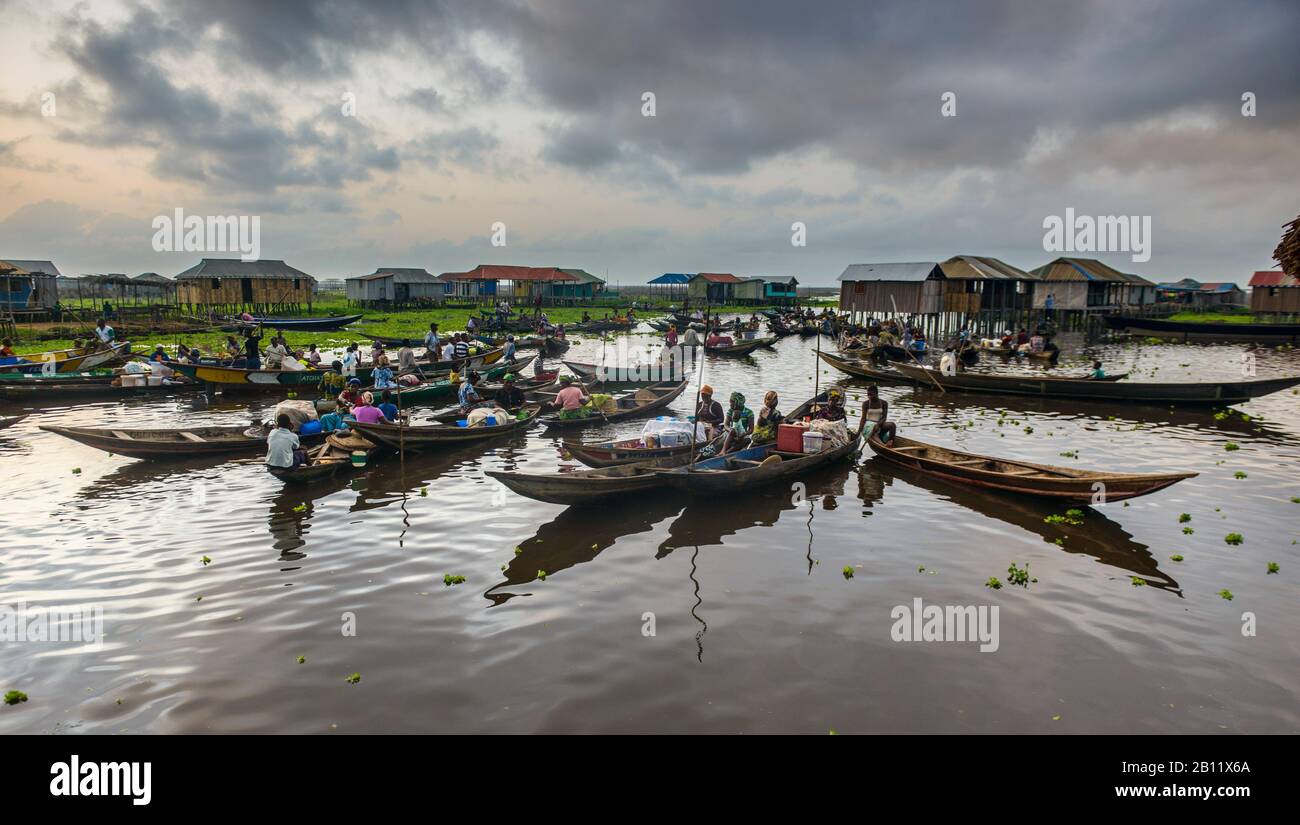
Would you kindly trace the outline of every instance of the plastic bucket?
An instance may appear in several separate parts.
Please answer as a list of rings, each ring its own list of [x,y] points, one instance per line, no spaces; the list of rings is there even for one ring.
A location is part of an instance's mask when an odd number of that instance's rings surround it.
[[[810,430],[803,433],[802,437],[804,453],[815,453],[819,452],[823,449],[825,437],[823,433]]]

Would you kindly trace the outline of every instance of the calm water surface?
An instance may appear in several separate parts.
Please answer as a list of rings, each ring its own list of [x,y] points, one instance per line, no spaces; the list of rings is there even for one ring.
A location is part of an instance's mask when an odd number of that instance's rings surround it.
[[[72,645],[0,642],[0,690],[22,689],[31,701],[0,709],[0,732],[809,732],[1295,732],[1300,729],[1300,602],[1296,585],[1300,570],[1300,397],[1287,391],[1234,408],[1232,414],[969,395],[888,386],[881,390],[906,435],[962,449],[1094,469],[1199,471],[1200,476],[1143,499],[1088,510],[1083,527],[1057,527],[1043,521],[1061,508],[958,488],[892,469],[869,457],[806,478],[806,499],[783,487],[730,498],[691,499],[669,494],[587,510],[518,498],[483,475],[486,470],[555,471],[558,441],[537,430],[487,446],[377,462],[359,476],[289,488],[267,474],[257,459],[163,463],[112,456],[35,429],[37,424],[156,426],[245,423],[266,416],[272,401],[188,396],[38,409],[20,426],[0,432],[1,604],[102,605],[106,639],[98,651]],[[1242,347],[1112,344],[1085,350],[1074,340],[1059,370],[1082,370],[1086,353],[1145,380],[1229,379],[1239,375]],[[709,357],[704,378],[724,397],[737,388],[758,404],[765,389],[778,389],[788,410],[813,393],[813,343],[793,337],[741,361]],[[997,605],[1001,648],[985,654],[969,643],[892,642],[890,609],[917,599],[940,605]],[[1300,374],[1300,352],[1261,354],[1259,375]],[[1028,564],[1035,583],[989,589],[1012,562]],[[582,341],[566,357],[598,360],[599,342]],[[641,422],[625,422],[590,434],[639,433]],[[1242,636],[1243,613],[1254,613],[1257,635]],[[818,385],[846,379],[822,366]],[[344,613],[355,616],[355,636],[342,635]],[[694,386],[672,409],[688,414]],[[443,574],[464,575],[466,584],[444,587]]]

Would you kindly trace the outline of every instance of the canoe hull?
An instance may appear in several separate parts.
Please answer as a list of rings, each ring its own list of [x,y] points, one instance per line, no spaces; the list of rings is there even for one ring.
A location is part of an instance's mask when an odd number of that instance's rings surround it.
[[[529,410],[528,419],[515,420],[503,425],[487,427],[460,427],[453,425],[431,426],[403,426],[395,424],[349,422],[349,426],[375,441],[393,449],[403,449],[417,451],[473,443],[525,430],[537,420],[538,408],[534,407]]]
[[[849,442],[844,445],[809,454],[778,453],[773,444],[750,448],[695,464],[694,469],[688,466],[660,472],[669,486],[694,493],[709,492],[724,493],[753,488],[796,477],[829,465],[835,462],[856,456],[861,451],[860,438],[851,433]],[[756,466],[749,466],[742,469],[727,469],[729,461],[738,459],[761,462]],[[778,462],[763,462],[766,457],[779,454],[783,459]]]
[[[544,417],[543,422],[548,428],[575,428],[618,421],[638,416],[666,407],[682,394],[688,382],[684,380],[677,383],[653,400],[632,408],[620,409],[613,413],[592,415],[581,418],[561,418],[557,415]],[[663,388],[669,382],[663,382],[643,389]]]
[[[1183,341],[1266,343],[1300,343],[1300,324],[1243,324],[1215,322],[1181,322],[1162,319],[1107,315],[1102,318],[1111,328],[1118,331]]]
[[[1098,501],[1117,502],[1155,492],[1187,478],[1195,477],[1197,473],[1140,474],[1082,471],[1024,462],[1008,462],[1000,459],[941,448],[897,436],[886,445],[873,435],[867,443],[878,457],[896,466],[903,467],[955,484],[1082,505],[1094,504]]]
[[[266,433],[255,436],[244,435],[250,427],[207,427],[141,430],[65,427],[42,425],[40,429],[60,435],[88,446],[118,455],[151,460],[181,460],[205,456],[255,453],[266,449]],[[299,436],[302,443],[308,444],[322,440],[324,435]],[[198,437],[198,441],[184,437],[181,433],[190,433]],[[119,438],[117,434],[125,434],[131,438]]]
[[[582,470],[570,473],[535,474],[499,471],[489,471],[485,474],[492,477],[517,494],[540,501],[564,505],[592,505],[664,488],[663,475],[655,471],[678,466],[690,457],[673,457],[651,461],[592,470]]]

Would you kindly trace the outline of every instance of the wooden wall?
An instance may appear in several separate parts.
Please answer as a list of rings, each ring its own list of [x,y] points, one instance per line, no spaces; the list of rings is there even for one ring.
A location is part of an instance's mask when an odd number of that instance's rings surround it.
[[[1253,312],[1263,313],[1300,314],[1300,286],[1281,286],[1277,287],[1255,287],[1251,288],[1250,305]]]
[[[232,277],[215,279],[206,277],[177,281],[177,302],[183,306],[208,308],[223,311],[235,311],[270,312],[283,308],[310,307],[313,299],[313,283],[309,278],[293,279],[280,279],[260,278],[244,279]],[[246,299],[244,281],[249,283],[251,294]]]

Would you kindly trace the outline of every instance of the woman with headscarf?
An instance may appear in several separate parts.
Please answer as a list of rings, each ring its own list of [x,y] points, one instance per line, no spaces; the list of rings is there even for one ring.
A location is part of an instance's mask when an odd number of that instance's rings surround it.
[[[372,392],[364,392],[361,397],[361,403],[352,410],[353,416],[357,422],[369,424],[378,423],[387,423],[387,419],[379,408],[374,405],[374,398]]]
[[[784,421],[784,416],[777,408],[779,401],[778,394],[774,391],[768,391],[764,398],[764,403],[757,416],[752,442],[756,444],[769,442],[775,440],[777,429]]]
[[[738,392],[733,392],[730,397],[728,408],[723,425],[726,435],[720,452],[724,454],[736,450],[742,449],[749,445],[754,429],[754,413],[745,406],[745,396]]]
[[[837,421],[844,421],[846,417],[844,406],[844,398],[842,390],[835,388],[828,390],[828,403],[814,415],[814,420]]]
[[[715,430],[723,423],[725,416],[721,404],[713,399],[714,390],[710,385],[706,384],[700,388],[699,401],[695,416],[696,423],[704,424],[709,438],[712,439],[716,434]]]

